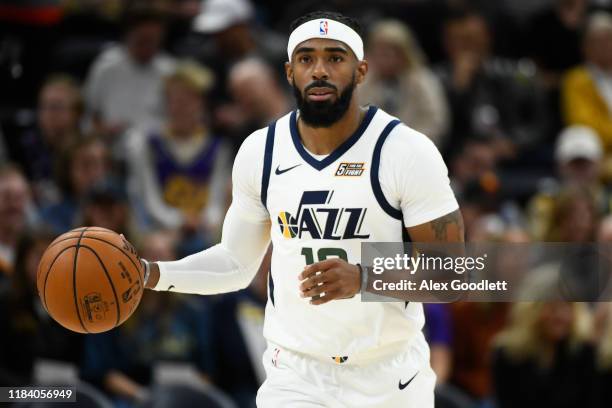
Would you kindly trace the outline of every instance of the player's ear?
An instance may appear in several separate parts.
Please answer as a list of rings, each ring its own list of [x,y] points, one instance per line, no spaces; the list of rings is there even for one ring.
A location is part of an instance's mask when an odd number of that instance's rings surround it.
[[[290,62],[285,62],[285,67],[286,77],[289,84],[290,85],[294,84],[293,83],[293,71],[292,66]]]
[[[358,62],[355,79],[357,84],[361,84],[364,81],[368,71],[369,67],[368,66],[368,62],[365,60],[361,60],[363,61],[358,61]]]

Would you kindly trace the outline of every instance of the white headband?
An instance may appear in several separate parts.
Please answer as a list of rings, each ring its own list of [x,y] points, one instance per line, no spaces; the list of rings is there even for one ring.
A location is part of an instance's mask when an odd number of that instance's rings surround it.
[[[292,54],[297,45],[307,40],[315,38],[322,38],[336,40],[340,41],[348,45],[354,52],[358,60],[363,60],[364,56],[363,46],[363,42],[360,36],[353,29],[346,25],[337,21],[328,19],[318,19],[306,22],[296,28],[290,35],[287,49],[289,61],[291,61]]]

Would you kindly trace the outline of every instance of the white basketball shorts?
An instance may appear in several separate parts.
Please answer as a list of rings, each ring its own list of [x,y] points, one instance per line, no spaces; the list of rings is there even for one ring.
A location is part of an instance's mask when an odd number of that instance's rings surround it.
[[[257,408],[320,408],[324,407],[329,408],[434,408],[434,390],[436,377],[429,364],[429,349],[424,339],[419,338],[410,345],[399,348],[396,353],[372,360],[352,362],[350,356],[342,363],[340,358],[334,360],[331,355],[327,361],[291,351],[270,343],[263,356],[263,361],[267,377],[257,393]]]

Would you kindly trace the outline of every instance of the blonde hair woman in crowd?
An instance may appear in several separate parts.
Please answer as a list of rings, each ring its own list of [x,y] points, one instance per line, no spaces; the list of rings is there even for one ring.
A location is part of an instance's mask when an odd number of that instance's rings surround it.
[[[595,407],[597,403],[596,390],[595,356],[594,348],[591,344],[591,316],[586,304],[558,300],[549,302],[519,302],[513,305],[509,326],[498,336],[493,367],[495,394],[499,408],[514,407],[553,407],[558,408]],[[529,299],[537,299],[537,292],[531,285]],[[541,285],[541,289],[550,289],[550,285]]]
[[[364,104],[373,104],[396,116],[406,124],[429,137],[440,149],[444,143],[442,139],[448,128],[449,116],[447,103],[443,88],[438,79],[428,68],[423,54],[413,34],[405,24],[394,20],[383,20],[373,26],[368,39],[367,58],[370,63],[371,71],[366,81],[359,89],[360,101]]]

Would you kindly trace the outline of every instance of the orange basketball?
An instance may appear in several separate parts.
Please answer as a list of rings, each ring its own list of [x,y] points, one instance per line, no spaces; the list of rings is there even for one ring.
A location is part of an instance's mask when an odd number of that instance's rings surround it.
[[[97,227],[85,227],[75,229],[56,238],[45,251],[38,266],[37,279],[37,290],[43,305],[52,318],[68,329],[82,333],[98,333],[110,330],[122,324],[134,311],[142,298],[144,271],[134,248],[129,242],[113,231]]]

